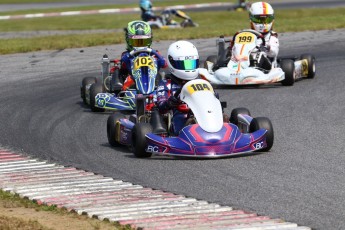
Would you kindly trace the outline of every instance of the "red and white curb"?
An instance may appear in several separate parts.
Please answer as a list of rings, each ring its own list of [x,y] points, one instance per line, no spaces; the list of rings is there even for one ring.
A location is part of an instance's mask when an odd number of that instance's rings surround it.
[[[301,230],[311,230],[311,228],[300,226],[294,223],[286,222],[280,219],[272,219],[267,216],[259,216],[255,213],[239,210],[213,203],[149,188],[137,185],[77,169],[26,157],[9,151],[0,149],[0,189],[17,194],[21,197],[27,198],[40,204],[53,205],[84,215],[102,220],[107,220],[136,228],[145,229],[225,229],[266,230],[270,229]]]
[[[22,15],[10,15],[0,16],[0,20],[19,19],[33,18],[50,17],[68,16],[79,15],[103,14],[125,13],[129,13],[140,12],[140,8],[116,8],[114,9],[106,9],[96,10],[74,11],[59,12],[47,13],[26,14]],[[215,2],[217,3],[194,4],[188,5],[181,5],[171,6],[170,8],[179,9],[189,9],[198,8],[219,7],[234,5],[231,3],[219,3]],[[164,9],[164,8],[168,8],[170,7],[153,7],[154,12],[155,11],[160,11]]]

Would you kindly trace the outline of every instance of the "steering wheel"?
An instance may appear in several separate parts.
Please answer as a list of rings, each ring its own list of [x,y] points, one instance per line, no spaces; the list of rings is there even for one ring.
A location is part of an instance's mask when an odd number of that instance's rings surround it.
[[[145,47],[143,48],[141,48],[133,50],[129,53],[131,56],[135,56],[141,53],[146,53],[150,54],[151,53],[155,53],[155,51],[153,51],[153,49]]]

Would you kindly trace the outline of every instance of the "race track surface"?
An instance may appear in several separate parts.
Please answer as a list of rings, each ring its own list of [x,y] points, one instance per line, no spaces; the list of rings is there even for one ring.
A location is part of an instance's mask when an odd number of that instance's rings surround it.
[[[280,85],[252,88],[233,88],[217,89],[221,99],[228,102],[227,114],[235,107],[247,107],[254,116],[266,116],[270,118],[275,130],[275,142],[271,152],[247,156],[213,160],[192,160],[175,158],[153,157],[149,159],[137,159],[125,148],[113,148],[107,143],[106,132],[106,119],[110,113],[93,113],[82,105],[79,88],[82,78],[86,76],[97,76],[100,72],[100,60],[103,54],[107,53],[112,57],[119,57],[125,45],[104,46],[81,49],[73,49],[1,56],[0,63],[0,120],[0,144],[17,152],[98,173],[103,175],[137,184],[255,212],[275,218],[279,218],[316,229],[344,229],[345,223],[345,172],[344,116],[345,112],[344,69],[345,30],[333,30],[328,31],[280,34],[281,56],[311,53],[317,57],[317,75],[315,79],[296,82],[293,87],[284,87]],[[215,54],[215,38],[192,41],[198,48],[203,60],[209,55]],[[165,54],[170,41],[154,43],[154,47]]]

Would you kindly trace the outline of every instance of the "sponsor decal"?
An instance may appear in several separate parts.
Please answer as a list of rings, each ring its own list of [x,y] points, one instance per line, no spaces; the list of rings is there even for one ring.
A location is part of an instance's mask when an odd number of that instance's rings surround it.
[[[104,98],[101,98],[97,99],[97,105],[100,107],[104,107],[106,102],[105,102]]]
[[[159,152],[159,147],[157,146],[148,145],[146,151],[149,152]]]
[[[306,59],[303,59],[302,62],[302,74],[305,76],[309,75],[308,74],[308,63]]]
[[[256,150],[261,149],[264,147],[264,142],[262,141],[256,143],[254,143],[253,146]]]

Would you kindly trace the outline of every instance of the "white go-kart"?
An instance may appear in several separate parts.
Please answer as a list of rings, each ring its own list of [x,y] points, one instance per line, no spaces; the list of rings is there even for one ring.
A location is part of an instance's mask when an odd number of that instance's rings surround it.
[[[218,53],[219,54],[210,56],[207,58],[204,64],[204,68],[199,68],[199,73],[203,79],[207,80],[215,85],[251,85],[270,84],[279,82],[283,85],[292,86],[297,79],[306,78],[314,78],[315,74],[315,57],[309,54],[305,54],[298,57],[271,59],[265,56],[265,39],[261,34],[254,30],[242,30],[233,37],[234,47],[230,56],[229,48],[225,48],[225,43],[231,41],[221,38],[217,39]],[[261,40],[261,46],[256,45],[260,43],[257,39]]]

